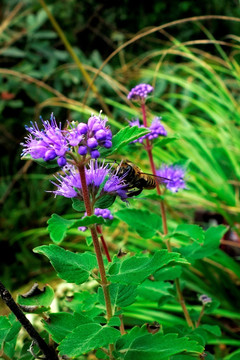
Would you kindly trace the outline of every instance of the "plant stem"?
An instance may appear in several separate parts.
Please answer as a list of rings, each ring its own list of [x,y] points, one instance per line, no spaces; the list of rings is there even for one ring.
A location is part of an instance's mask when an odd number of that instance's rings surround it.
[[[148,138],[146,138],[146,144],[145,148],[147,151],[151,168],[152,173],[156,176],[156,170],[153,158],[152,151],[152,146]],[[164,235],[166,235],[168,232],[167,222],[166,215],[165,206],[163,201],[160,201],[160,208],[162,219]],[[146,111],[145,102],[142,102],[141,105],[142,112],[143,118],[143,124],[147,129],[147,122]],[[158,195],[162,195],[160,187],[157,181],[156,182],[156,187]],[[170,252],[169,248],[168,249]]]
[[[93,241],[95,251],[97,259],[99,270],[101,278],[101,285],[103,290],[105,301],[106,306],[107,318],[109,321],[112,316],[112,312],[110,296],[108,286],[109,285],[107,280],[106,275],[104,264],[97,233],[96,227],[95,225],[90,227],[90,229]],[[79,165],[78,167],[81,181],[83,197],[87,214],[87,216],[91,216],[92,214],[92,208],[88,192],[88,188],[87,186],[85,172],[84,165]]]
[[[0,294],[2,298],[5,303],[10,309],[28,333],[33,340],[38,346],[44,355],[46,360],[58,360],[58,357],[54,349],[48,345],[45,341],[39,334],[30,322],[14,300],[9,292],[1,282],[0,283]]]
[[[112,261],[108,250],[107,244],[105,240],[103,235],[101,226],[99,225],[97,225],[97,230],[100,235],[100,237],[104,251],[107,258],[108,262],[111,262]]]
[[[196,328],[199,327],[199,326],[201,322],[201,320],[204,314],[205,306],[204,304],[203,306],[200,313],[199,317],[196,324]]]
[[[179,302],[181,306],[187,323],[189,327],[194,328],[194,326],[186,306],[184,298],[181,290],[180,285],[179,279],[175,279],[176,289]],[[145,148],[148,154],[150,164],[153,175],[157,175],[152,153],[152,146],[148,138],[146,138],[146,143]],[[164,235],[167,235],[168,233],[167,221],[164,201],[160,199],[160,208],[162,219],[163,229]],[[143,101],[142,100],[141,105],[143,120],[143,124],[147,129],[147,120],[145,102]],[[170,239],[167,239],[166,244],[167,248],[169,252],[172,252],[172,248],[171,246]],[[157,181],[156,182],[156,187],[158,195],[162,195],[160,187]]]

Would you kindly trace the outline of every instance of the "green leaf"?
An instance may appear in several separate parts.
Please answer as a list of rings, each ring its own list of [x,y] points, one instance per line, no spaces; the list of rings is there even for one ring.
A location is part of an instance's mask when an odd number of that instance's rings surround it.
[[[167,296],[172,296],[169,292],[169,290],[173,288],[173,285],[167,282],[161,281],[152,281],[148,279],[146,279],[143,283],[138,286],[138,295],[150,301],[154,301],[158,302],[162,297]]]
[[[81,200],[77,198],[73,198],[71,199],[72,201],[72,205],[73,209],[79,212],[84,212],[86,211],[84,201]]]
[[[17,300],[18,304],[22,306],[22,310],[25,312],[36,313],[40,313],[48,310],[54,298],[54,290],[48,285],[47,285],[41,290],[37,287],[39,286],[32,287],[33,290],[31,294],[27,295],[19,295]],[[27,308],[30,307],[29,309]]]
[[[110,282],[115,282],[125,284],[139,284],[145,280],[149,276],[159,269],[165,266],[170,263],[174,262],[174,264],[180,263],[187,264],[187,262],[184,258],[180,257],[178,253],[170,253],[166,250],[161,250],[156,252],[153,256],[149,257],[141,255],[136,255],[133,257],[124,258],[112,264],[109,269],[109,277]]]
[[[126,145],[137,139],[150,132],[149,130],[144,128],[140,128],[137,126],[126,126],[119,131],[113,136],[112,141],[112,145],[111,149],[101,149],[100,151],[101,157],[105,158],[106,157],[116,152],[117,152]]]
[[[163,335],[159,333],[153,335],[147,332],[145,328],[138,329],[133,328],[129,333],[123,336],[117,341],[116,345],[116,349],[118,353],[120,359],[129,360],[135,359],[142,360],[150,359],[153,360],[169,360],[170,356],[184,352],[195,353],[199,355],[204,351],[203,347],[198,344],[194,341],[190,340],[186,337],[179,338],[177,334],[172,333],[172,334]]]
[[[102,197],[97,200],[95,204],[95,208],[99,208],[103,209],[108,208],[115,202],[116,198],[116,196],[108,195],[106,195]]]
[[[115,283],[117,284],[110,284],[109,286],[109,290],[111,301],[111,303],[113,308],[117,306],[120,307],[125,307],[131,305],[135,300],[137,293],[136,291],[137,287],[136,285],[125,285],[119,284]],[[105,305],[105,301],[102,288],[101,287],[98,289],[99,301],[101,304]]]
[[[58,244],[62,242],[66,235],[68,229],[75,224],[76,220],[69,220],[65,219],[60,216],[56,214],[52,214],[51,218],[48,221],[48,230],[50,234],[50,237],[52,241]]]
[[[59,277],[71,283],[81,284],[87,280],[92,270],[97,267],[97,263],[95,254],[87,252],[80,254],[71,252],[51,243],[49,246],[45,245],[35,248],[34,252],[47,256],[55,269]]]
[[[51,239],[56,243],[58,244],[62,242],[66,235],[67,231],[68,230],[73,227],[88,226],[94,224],[104,224],[106,221],[103,217],[94,215],[90,216],[85,216],[81,219],[77,219],[67,220],[56,214],[53,214],[51,218],[48,221],[49,227],[48,225],[48,230],[50,234]]]
[[[90,293],[87,291],[81,291],[80,293],[76,292],[77,293],[74,293],[72,297],[66,299],[64,303],[65,306],[75,312],[77,312],[81,314],[84,313],[84,314],[92,319],[99,315],[102,311],[102,306],[98,306],[97,301],[97,294],[95,293]]]
[[[154,278],[156,280],[162,281],[169,280],[173,280],[180,277],[180,276],[182,272],[182,267],[177,265],[177,266],[168,267],[164,268],[161,269],[156,272],[155,271]]]
[[[60,352],[60,355],[66,355],[70,357],[76,357],[86,353],[94,349],[98,349],[100,347],[104,347],[115,342],[117,338],[121,336],[120,332],[114,328],[107,326],[102,326],[97,323],[91,323],[87,325],[81,325],[76,328],[63,340],[58,348]]]
[[[151,238],[155,235],[158,230],[161,230],[162,222],[161,218],[157,215],[148,211],[144,210],[134,209],[124,209],[115,213],[115,217],[116,217],[125,222],[139,233],[139,235],[143,237],[144,238]]]
[[[4,342],[7,335],[11,328],[11,324],[7,317],[5,316],[0,316],[0,345],[2,348],[2,345]]]
[[[195,241],[199,243],[201,243],[204,241],[205,235],[204,231],[201,227],[197,225],[187,224],[179,224],[173,233],[174,236],[176,236],[176,234],[180,234],[186,236]]]
[[[56,160],[56,159],[48,161],[46,161],[40,158],[41,159],[33,159],[30,154],[28,154],[21,157],[21,160],[31,160],[35,162],[39,165],[45,168],[50,169],[55,168],[59,168],[59,166]]]
[[[44,321],[44,327],[47,332],[51,334],[54,341],[58,343],[59,343],[70,333],[77,327],[80,325],[86,325],[93,322],[90,318],[81,314],[77,313],[72,314],[64,312],[60,312],[58,313],[53,313],[49,315],[49,318],[46,323],[46,321]]]
[[[218,250],[220,245],[220,241],[222,237],[227,230],[227,229],[224,225],[220,225],[218,226],[209,228],[205,233],[205,238],[203,244],[198,243],[194,243],[188,246],[182,247],[179,251],[180,253],[188,259],[191,260],[201,259],[205,257],[208,257],[212,255]]]
[[[219,337],[220,335],[221,337],[221,330],[219,326],[215,325],[204,324],[200,326],[202,328],[211,334]]]
[[[169,143],[173,142],[180,139],[180,136],[178,135],[176,135],[171,137],[169,136],[162,138],[161,137],[157,139],[154,143],[154,149],[155,147],[156,146],[161,147],[165,146]]]
[[[224,356],[224,360],[239,360],[240,358],[240,349],[237,350],[225,357]]]
[[[5,316],[0,316],[0,347],[3,351],[9,358],[13,358],[13,357],[15,353],[15,348],[17,340],[17,336],[21,328],[21,324],[19,322],[13,314],[9,314],[8,318]]]

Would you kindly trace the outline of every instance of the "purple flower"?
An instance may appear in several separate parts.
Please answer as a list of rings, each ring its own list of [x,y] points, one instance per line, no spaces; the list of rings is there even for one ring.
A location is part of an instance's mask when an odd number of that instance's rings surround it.
[[[112,215],[110,210],[108,209],[95,208],[94,210],[94,214],[97,216],[101,216],[105,219],[113,220],[113,215]],[[83,226],[77,228],[79,229],[77,230],[85,232],[87,229],[87,227]],[[87,213],[85,212],[83,219],[86,215],[87,217]]]
[[[110,210],[108,209],[95,208],[94,210],[94,214],[97,216],[101,216],[105,219],[109,219],[111,220],[113,219],[113,215],[112,215]]]
[[[163,182],[166,183],[166,188],[173,192],[178,192],[179,189],[185,189],[186,187],[184,179],[185,173],[186,170],[182,167],[178,165],[169,165],[171,166],[166,165],[162,165],[160,169],[156,171],[157,175],[164,178],[168,179],[170,180],[163,180]]]
[[[91,160],[88,166],[85,170],[86,180],[90,196],[96,201],[100,198],[106,195],[119,196],[124,202],[127,198],[127,186],[124,181],[124,177],[119,177],[115,174],[115,170],[108,164],[105,165],[104,163],[99,164],[95,161]],[[83,201],[82,188],[79,172],[73,165],[70,169],[66,170],[64,176],[59,174],[56,179],[59,183],[53,182],[53,184],[57,186],[57,190],[52,192],[56,195],[60,195],[68,198],[72,198],[77,197]]]
[[[145,99],[154,89],[151,85],[142,83],[144,84],[140,84],[131,89],[131,90],[128,95],[128,99],[131,100],[140,100],[140,101]]]
[[[200,302],[201,301],[203,305],[205,305],[212,302],[212,299],[206,295],[204,294],[200,296],[199,297]]]
[[[162,125],[160,120],[163,119],[160,117],[155,117],[152,121],[151,126],[150,124],[149,130],[151,130],[151,133],[147,135],[149,139],[149,140],[153,140],[153,139],[158,137],[159,136],[167,136],[167,132],[163,125]]]
[[[51,114],[50,120],[45,121],[41,118],[43,129],[39,130],[37,123],[31,123],[30,127],[26,126],[26,128],[30,134],[25,138],[27,142],[20,144],[24,147],[22,154],[23,156],[29,154],[33,159],[37,159],[41,158],[45,161],[49,161],[57,158],[58,165],[62,167],[65,166],[68,160],[67,156],[67,152],[72,151],[77,151],[76,147],[78,147],[78,152],[81,156],[85,156],[89,153],[93,159],[97,159],[100,155],[100,151],[96,148],[101,147],[110,148],[112,145],[112,134],[110,129],[106,126],[107,118],[103,119],[99,116],[91,116],[88,121],[88,124],[83,123],[67,122],[67,128],[63,130],[60,123],[59,127],[56,122],[55,117]]]
[[[25,138],[27,142],[21,144],[24,148],[22,154],[23,156],[29,154],[30,154],[32,158],[37,159],[41,158],[46,161],[52,160],[59,156],[64,158],[66,153],[69,149],[69,144],[63,133],[61,129],[61,123],[58,127],[55,118],[52,113],[49,121],[45,121],[41,118],[43,129],[39,130],[37,123],[31,123],[31,127],[26,126],[26,128],[30,134]],[[64,162],[62,159],[60,162]]]
[[[78,124],[77,128],[80,133],[85,135],[84,136],[78,151],[80,155],[87,155],[88,152],[94,160],[100,157],[100,151],[96,148],[101,147],[110,148],[112,145],[112,133],[110,129],[106,126],[107,118],[103,119],[99,116],[91,116],[88,120],[87,124],[82,123]]]
[[[133,143],[138,143],[136,142],[143,143],[144,139],[149,138],[147,139],[152,140],[160,136],[167,136],[167,132],[160,120],[161,120],[161,117],[155,117],[152,121],[151,125],[147,129],[151,130],[149,131],[151,132],[133,141]],[[139,119],[135,119],[135,120],[129,122],[129,124],[132,128],[132,126],[137,126],[140,128],[144,128],[144,125],[141,125]]]

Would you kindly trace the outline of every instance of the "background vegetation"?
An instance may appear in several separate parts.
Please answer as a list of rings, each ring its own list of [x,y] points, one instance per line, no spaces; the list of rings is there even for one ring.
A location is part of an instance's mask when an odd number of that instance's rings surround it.
[[[52,213],[72,213],[71,202],[61,198],[54,199],[47,191],[53,188],[49,182],[53,173],[30,162],[23,163],[20,159],[21,151],[19,144],[25,136],[24,125],[39,118],[40,113],[45,120],[53,110],[58,121],[73,120],[85,121],[92,112],[104,111],[115,131],[127,124],[127,120],[139,115],[139,109],[128,102],[126,96],[131,88],[142,81],[154,84],[155,92],[148,105],[149,115],[162,116],[164,125],[168,130],[170,142],[156,145],[154,155],[160,164],[181,161],[188,164],[188,190],[167,196],[170,229],[184,221],[201,224],[206,228],[211,223],[224,223],[230,227],[222,242],[222,249],[203,260],[195,261],[194,268],[185,270],[184,277],[185,295],[189,303],[196,304],[195,293],[206,293],[220,302],[221,306],[211,321],[221,326],[224,334],[222,340],[209,342],[219,360],[236,351],[240,344],[239,327],[240,316],[236,307],[240,297],[239,282],[240,271],[239,260],[239,227],[240,209],[239,200],[240,172],[239,163],[240,157],[239,134],[240,119],[239,102],[239,1],[203,1],[197,5],[195,1],[141,2],[137,8],[133,1],[105,2],[68,0],[63,2],[50,1],[48,7],[54,19],[49,18],[41,1],[4,1],[1,7],[0,48],[1,169],[1,199],[0,268],[1,278],[10,289],[15,291],[36,280],[43,282],[57,281],[47,262],[43,263],[43,258],[31,252],[34,247],[50,242],[45,223]],[[156,320],[162,323],[178,323],[180,309],[177,304],[163,308],[162,312],[157,311],[156,305],[145,300],[126,309],[126,321],[130,324],[137,321],[141,323]],[[123,230],[119,230],[117,220],[110,229],[106,229],[106,236],[114,253],[123,247],[135,252],[153,249],[153,241],[139,242],[138,234],[125,224]],[[119,158],[130,158],[148,172],[147,158],[140,146],[134,154],[130,146],[119,153]],[[87,248],[84,238],[80,243],[76,234],[71,233],[65,244],[70,249],[81,251]],[[143,196],[130,202],[137,209],[158,206]],[[96,76],[92,90],[86,72],[92,78]],[[54,20],[58,23],[63,34],[57,32]],[[195,17],[188,20],[182,20],[187,17]]]

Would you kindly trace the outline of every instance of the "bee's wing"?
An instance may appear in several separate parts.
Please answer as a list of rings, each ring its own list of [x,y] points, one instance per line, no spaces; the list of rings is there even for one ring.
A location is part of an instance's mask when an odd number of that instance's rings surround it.
[[[154,178],[155,181],[160,184],[165,183],[169,181],[171,181],[171,179],[167,178],[152,174],[143,172],[140,173],[143,174],[144,174],[149,176],[153,178]]]

